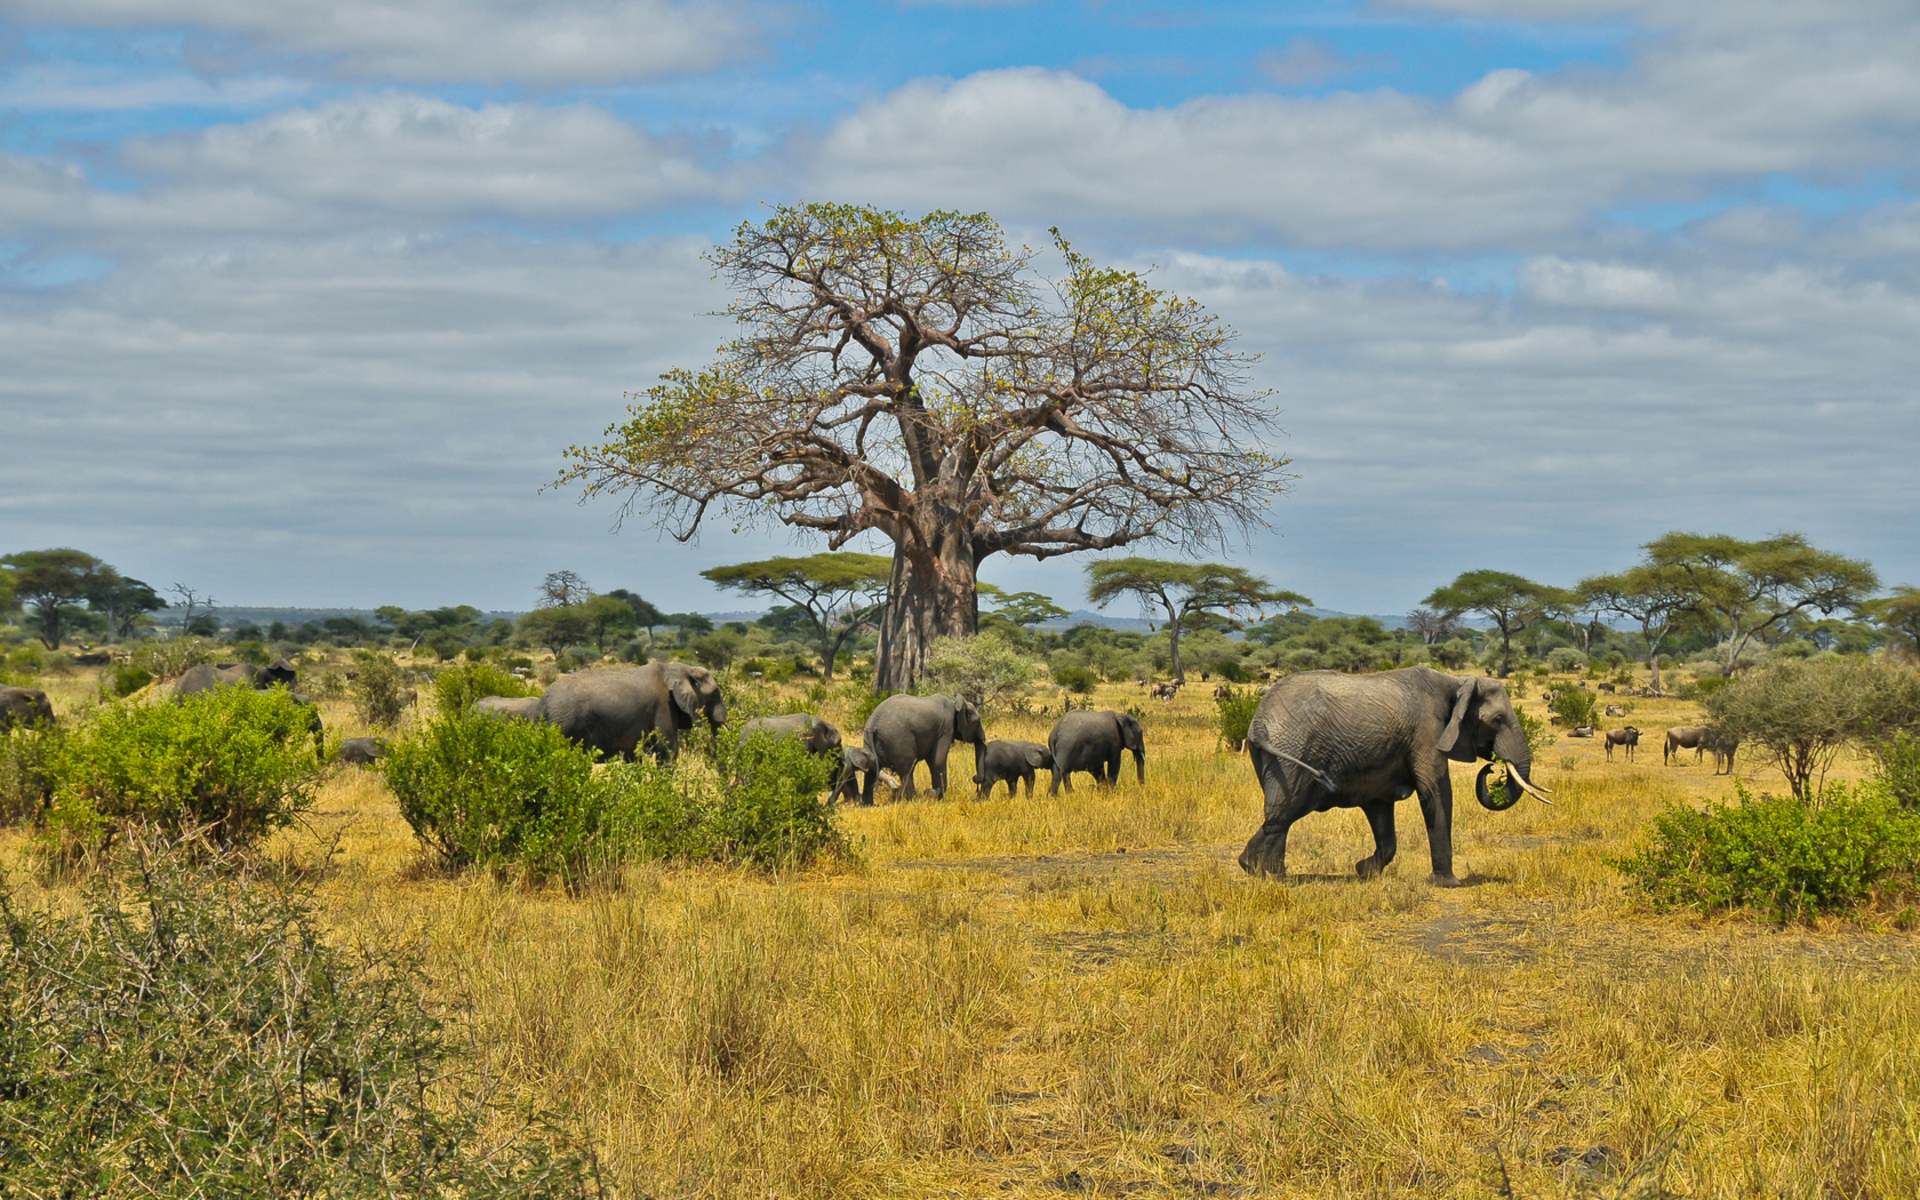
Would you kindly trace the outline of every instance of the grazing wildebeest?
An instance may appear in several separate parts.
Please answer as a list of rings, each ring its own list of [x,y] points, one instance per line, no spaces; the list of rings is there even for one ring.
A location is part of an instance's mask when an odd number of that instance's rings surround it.
[[[1700,762],[1703,753],[1709,746],[1709,730],[1705,727],[1693,726],[1672,727],[1666,733],[1663,751],[1663,764],[1676,757],[1681,749],[1694,749],[1696,753],[1696,764]]]
[[[1153,685],[1150,694],[1155,699],[1170,701],[1175,698],[1180,685],[1174,682]]]
[[[1624,747],[1626,761],[1633,761],[1641,731],[1634,727],[1628,726],[1620,729],[1606,731],[1604,737],[1607,760],[1612,761],[1614,748],[1618,746]]]
[[[1577,738],[1590,738],[1596,735],[1596,727],[1590,726],[1576,726],[1569,731],[1569,736]]]

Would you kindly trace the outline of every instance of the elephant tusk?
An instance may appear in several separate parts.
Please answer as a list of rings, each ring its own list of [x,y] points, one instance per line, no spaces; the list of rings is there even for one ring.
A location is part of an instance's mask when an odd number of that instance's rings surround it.
[[[1520,787],[1542,803],[1552,806],[1553,802],[1547,798],[1547,794],[1544,790],[1537,787],[1520,775],[1509,773],[1509,778],[1513,779]]]

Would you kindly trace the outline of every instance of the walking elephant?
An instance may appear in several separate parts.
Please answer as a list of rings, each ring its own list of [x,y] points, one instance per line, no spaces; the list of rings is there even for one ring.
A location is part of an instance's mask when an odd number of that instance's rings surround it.
[[[1476,776],[1475,793],[1482,806],[1498,812],[1518,802],[1522,789],[1546,800],[1530,778],[1530,755],[1523,732],[1502,683],[1491,678],[1455,677],[1422,666],[1366,676],[1316,670],[1287,677],[1271,688],[1254,716],[1248,738],[1249,753],[1264,793],[1264,820],[1239,857],[1245,871],[1284,876],[1287,840],[1292,825],[1305,815],[1338,807],[1358,807],[1365,813],[1375,840],[1375,852],[1354,865],[1361,878],[1378,875],[1396,855],[1394,803],[1417,793],[1428,834],[1434,881],[1454,885],[1451,832],[1452,792],[1448,763],[1497,758],[1506,769],[1504,801],[1493,801],[1486,780],[1494,765],[1490,760]]]
[[[806,713],[796,713],[776,716],[755,718],[747,722],[741,731],[740,740],[742,744],[757,734],[773,737],[789,737],[799,739],[811,754],[829,754],[842,748],[843,739],[840,730],[832,724]]]
[[[677,757],[681,731],[693,728],[697,718],[704,718],[716,732],[726,723],[727,709],[716,680],[706,668],[675,662],[655,662],[636,669],[576,672],[557,679],[540,699],[540,718],[557,726],[565,736],[607,759],[617,756],[630,761],[644,744],[662,764]]]
[[[977,758],[974,781],[982,798],[989,798],[996,783],[1006,783],[1011,798],[1018,793],[1018,785],[1024,784],[1026,797],[1031,798],[1037,769],[1054,770],[1054,758],[1046,746],[1024,741],[995,740],[988,743],[984,751]]]
[[[505,719],[516,719],[532,723],[541,720],[542,697],[508,697],[488,696],[474,701],[474,710]]]
[[[852,801],[862,798],[863,781],[878,774],[878,764],[872,752],[861,746],[843,746],[840,773],[836,781],[834,799]]]
[[[238,664],[198,665],[190,668],[176,681],[172,694],[176,699],[222,686],[245,686],[260,690],[283,684],[291,689],[297,682],[297,674],[294,668],[283,659],[277,659],[265,667],[252,664]]]
[[[1049,795],[1057,794],[1063,784],[1072,793],[1071,774],[1077,771],[1094,774],[1096,783],[1110,785],[1117,783],[1124,751],[1131,751],[1134,757],[1139,782],[1144,785],[1144,739],[1141,725],[1136,718],[1123,713],[1076,710],[1062,715],[1049,733],[1048,746],[1054,761]]]
[[[25,727],[54,723],[55,717],[48,696],[43,690],[0,685],[0,733],[17,725]]]
[[[955,740],[973,743],[977,761],[987,742],[977,709],[969,701],[945,695],[923,696],[897,695],[886,698],[870,715],[863,730],[863,744],[875,757],[877,769],[867,774],[862,790],[862,803],[871,806],[879,770],[890,770],[902,780],[903,799],[912,800],[917,794],[912,772],[920,761],[929,764],[932,789],[937,798],[946,791],[948,755]]]

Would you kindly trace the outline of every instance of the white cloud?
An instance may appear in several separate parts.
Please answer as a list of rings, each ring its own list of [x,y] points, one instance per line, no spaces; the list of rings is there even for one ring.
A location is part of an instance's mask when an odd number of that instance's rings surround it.
[[[1254,66],[1262,76],[1279,85],[1289,87],[1316,84],[1351,71],[1358,65],[1341,57],[1322,41],[1302,36],[1296,36],[1289,39],[1284,48],[1264,50],[1255,57]]]
[[[674,4],[662,0],[151,0],[0,0],[0,14],[34,25],[159,28],[185,27],[239,36],[272,51],[313,58],[341,74],[361,78],[409,81],[519,82],[540,85],[619,82],[703,70],[738,57],[751,46],[753,13],[744,6],[716,0]]]
[[[143,75],[103,68],[80,68],[71,64],[33,63],[16,68],[0,85],[0,107],[31,111],[50,109],[116,111],[156,107],[233,108],[258,108],[308,91],[308,85],[289,79],[274,77],[213,81],[186,75]]]

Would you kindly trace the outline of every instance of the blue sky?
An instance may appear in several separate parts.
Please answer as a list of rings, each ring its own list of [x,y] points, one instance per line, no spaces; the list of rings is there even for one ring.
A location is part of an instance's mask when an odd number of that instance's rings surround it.
[[[698,254],[769,204],[816,199],[988,210],[1029,243],[1059,224],[1079,247],[1209,303],[1259,355],[1300,480],[1272,509],[1273,532],[1213,551],[1344,611],[1398,612],[1459,571],[1491,565],[1562,583],[1630,562],[1638,544],[1676,526],[1756,536],[1789,528],[1876,563],[1889,582],[1920,583],[1915,531],[1920,362],[1920,10],[1887,1],[1408,0],[1398,4],[836,3],[376,0],[0,0],[0,466],[0,544],[81,546],[154,583],[189,582],[231,604],[525,606],[540,575],[562,566],[676,608],[730,606],[696,577],[702,567],[807,545],[773,532],[679,545],[548,489],[565,446],[591,438],[664,368],[702,363],[728,329],[704,314],[725,303]],[[985,577],[1077,601],[1081,564],[998,560]]]

